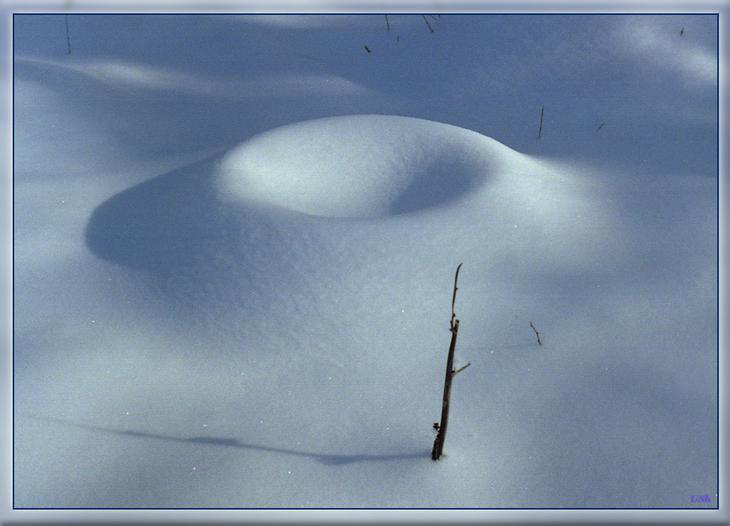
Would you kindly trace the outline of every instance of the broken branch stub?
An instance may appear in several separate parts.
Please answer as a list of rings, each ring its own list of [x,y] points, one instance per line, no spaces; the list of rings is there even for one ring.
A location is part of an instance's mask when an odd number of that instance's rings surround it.
[[[467,364],[457,369],[452,371],[454,375],[464,370],[470,366],[471,364],[469,361]]]

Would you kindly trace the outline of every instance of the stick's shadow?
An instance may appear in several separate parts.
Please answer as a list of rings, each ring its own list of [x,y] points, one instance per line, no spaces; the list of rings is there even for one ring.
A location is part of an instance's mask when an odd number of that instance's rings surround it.
[[[242,442],[234,438],[208,437],[204,436],[190,437],[183,437],[138,431],[117,429],[88,425],[50,417],[37,418],[46,421],[74,427],[90,431],[139,438],[144,438],[191,444],[199,444],[278,453],[295,456],[312,458],[325,465],[342,465],[366,461],[387,461],[413,459],[430,459],[431,449],[425,449],[419,452],[411,453],[402,453],[375,455],[371,454],[330,454],[262,445]]]

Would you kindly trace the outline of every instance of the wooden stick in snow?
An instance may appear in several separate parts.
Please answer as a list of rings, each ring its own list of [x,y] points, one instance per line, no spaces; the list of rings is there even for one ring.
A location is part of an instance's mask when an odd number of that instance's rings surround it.
[[[541,137],[541,132],[543,124],[544,108],[544,106],[542,106],[540,115],[539,128],[538,135],[538,139],[542,138]]]
[[[452,311],[451,326],[450,330],[452,334],[447,360],[442,405],[441,422],[433,427],[438,430],[434,443],[432,451],[432,460],[439,460],[443,453],[443,449],[445,441],[448,424],[451,388],[453,378],[457,373],[462,371],[470,365],[470,363],[456,370],[453,369],[454,356],[460,321],[455,318],[454,309],[455,299],[456,295],[459,271],[462,264],[460,263],[456,270],[452,300]]]
[[[386,13],[385,18],[387,30],[388,31],[390,31],[390,26],[388,18],[388,16]]]

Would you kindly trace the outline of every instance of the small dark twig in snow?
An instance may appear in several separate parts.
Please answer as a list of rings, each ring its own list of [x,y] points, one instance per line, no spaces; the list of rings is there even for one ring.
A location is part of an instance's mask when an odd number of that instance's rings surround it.
[[[387,30],[388,31],[390,31],[390,26],[388,18],[388,16],[386,13],[385,18]]]
[[[535,333],[537,340],[538,344],[541,345],[541,341],[539,333],[531,321],[529,323],[531,328],[532,328]]]
[[[538,139],[542,138],[541,137],[541,132],[543,124],[544,110],[544,106],[542,106],[541,109],[538,134]]]
[[[432,33],[434,33],[434,31],[432,27],[425,16],[426,15],[422,15],[422,17],[424,21],[428,27],[429,31]]]
[[[65,25],[67,44],[67,54],[71,55],[71,45],[69,27],[68,18],[68,14],[64,15],[65,21]]]
[[[683,36],[684,32],[684,27],[682,27],[680,31],[680,36]]]
[[[364,49],[368,52],[366,53],[371,53],[371,51],[367,45],[364,45]]]
[[[454,375],[462,371],[471,365],[471,364],[469,361],[467,364],[457,369],[452,371],[452,375],[453,373]]]
[[[599,131],[605,124],[605,122],[603,122],[597,127],[596,131]]]

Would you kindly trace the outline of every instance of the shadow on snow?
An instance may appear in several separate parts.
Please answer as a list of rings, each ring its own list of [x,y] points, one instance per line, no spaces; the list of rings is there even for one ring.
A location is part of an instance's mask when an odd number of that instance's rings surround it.
[[[268,446],[257,444],[245,443],[233,438],[209,437],[183,437],[129,430],[122,430],[81,424],[53,418],[41,418],[44,420],[91,431],[130,437],[154,439],[182,443],[208,445],[277,453],[295,456],[311,458],[327,465],[341,465],[367,461],[386,461],[412,459],[430,459],[430,449],[414,453],[383,454],[379,455],[367,454],[329,454],[300,450]]]

